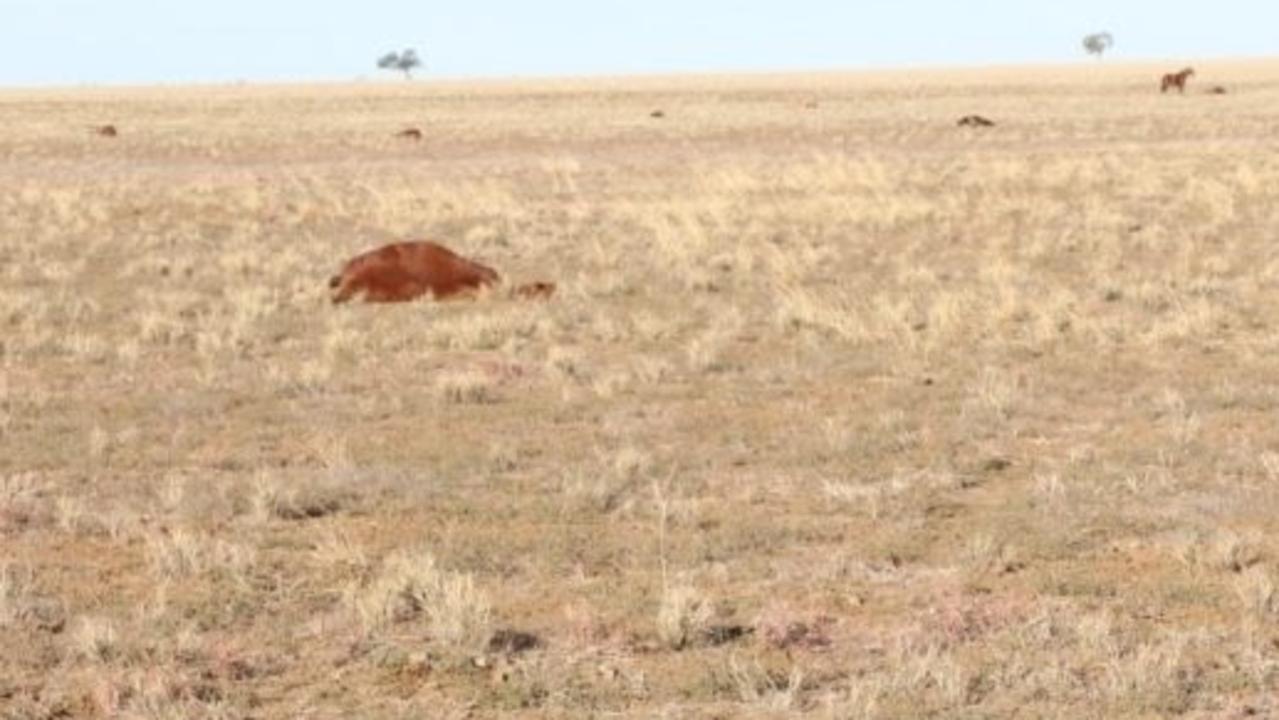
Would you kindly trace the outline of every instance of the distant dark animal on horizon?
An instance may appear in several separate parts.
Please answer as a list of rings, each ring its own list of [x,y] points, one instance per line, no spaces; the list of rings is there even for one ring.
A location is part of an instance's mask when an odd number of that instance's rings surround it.
[[[417,128],[407,128],[396,133],[396,137],[413,140],[420,140],[423,138],[423,134],[421,130]]]
[[[1208,94],[1219,95],[1224,95],[1228,93],[1226,88],[1218,85],[1213,87],[1208,90]]]
[[[95,134],[104,137],[109,137],[113,138],[118,136],[118,130],[113,124],[106,124],[105,125],[93,126],[92,129]]]
[[[966,115],[959,120],[957,125],[961,127],[993,127],[996,123],[980,115]]]
[[[1191,68],[1187,67],[1178,72],[1165,74],[1161,80],[1161,93],[1165,93],[1171,88],[1176,88],[1179,92],[1184,94],[1186,83],[1189,77],[1193,76],[1196,72]]]
[[[665,112],[660,109],[651,112],[649,117],[656,119],[661,119],[665,117]]]
[[[476,295],[483,289],[497,285],[500,280],[498,273],[490,267],[461,256],[438,243],[427,241],[407,241],[389,244],[356,256],[345,263],[340,273],[330,279],[329,286],[334,292],[331,299],[334,304],[340,304],[360,295],[365,302],[383,303],[412,301],[428,295],[437,300]],[[555,284],[547,282],[537,282],[512,288],[510,297],[526,299],[550,298],[554,293]]]

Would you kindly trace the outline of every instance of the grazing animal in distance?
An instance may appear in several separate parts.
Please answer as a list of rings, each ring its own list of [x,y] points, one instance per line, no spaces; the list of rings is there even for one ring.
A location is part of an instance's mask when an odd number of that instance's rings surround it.
[[[1179,92],[1184,94],[1187,79],[1195,74],[1193,68],[1187,67],[1178,72],[1165,74],[1161,80],[1161,93],[1165,93],[1171,88],[1176,88]]]
[[[422,130],[415,128],[407,128],[396,133],[396,137],[413,140],[421,140],[423,136]]]
[[[1207,91],[1209,94],[1220,95],[1224,95],[1228,93],[1227,89],[1224,87],[1219,85],[1211,88]]]
[[[665,117],[665,112],[660,109],[651,112],[649,117],[656,119],[661,119]]]
[[[966,115],[959,120],[957,125],[963,127],[992,127],[996,124],[987,118],[979,115]]]
[[[411,301],[428,295],[437,300],[473,295],[498,283],[500,278],[497,272],[488,266],[461,256],[438,243],[427,241],[408,241],[389,244],[355,256],[344,265],[340,273],[330,279],[329,286],[334,292],[331,299],[334,304],[343,303],[358,295],[366,302],[386,303]],[[549,298],[555,292],[555,284],[547,282],[538,282],[513,288],[510,296],[523,299]]]
[[[118,136],[118,130],[113,124],[106,124],[105,125],[93,126],[92,129],[96,135],[113,138]]]

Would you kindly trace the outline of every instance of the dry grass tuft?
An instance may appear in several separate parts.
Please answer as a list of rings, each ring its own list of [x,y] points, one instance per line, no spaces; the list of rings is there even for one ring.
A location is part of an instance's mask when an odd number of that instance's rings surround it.
[[[394,632],[397,625],[410,622],[423,622],[430,642],[450,650],[473,654],[483,649],[491,634],[491,604],[486,594],[477,588],[472,575],[449,572],[438,568],[435,558],[425,551],[400,551],[387,558],[368,583],[348,589],[346,602],[364,632],[371,636]]]

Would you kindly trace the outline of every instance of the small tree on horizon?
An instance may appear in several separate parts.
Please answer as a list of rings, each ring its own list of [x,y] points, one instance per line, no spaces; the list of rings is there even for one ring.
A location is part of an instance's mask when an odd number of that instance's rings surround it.
[[[404,73],[406,79],[411,79],[412,70],[421,66],[422,63],[415,50],[410,48],[398,53],[393,51],[384,55],[377,60],[377,68],[398,70]]]
[[[1108,32],[1100,32],[1087,35],[1083,38],[1082,44],[1087,53],[1094,55],[1101,59],[1105,52],[1113,46],[1114,42],[1113,36]]]

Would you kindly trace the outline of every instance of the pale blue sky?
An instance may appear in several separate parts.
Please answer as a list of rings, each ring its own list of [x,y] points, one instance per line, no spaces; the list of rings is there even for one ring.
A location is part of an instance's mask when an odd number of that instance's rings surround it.
[[[415,46],[427,64],[423,77],[566,75],[708,71],[867,68],[920,65],[1088,61],[1078,44],[1083,33],[1109,29],[1117,39],[1112,58],[1199,60],[1207,57],[1279,54],[1279,0],[845,0],[647,0],[631,2],[600,0],[367,0],[363,2],[305,0],[0,0],[0,85],[339,80],[386,75],[373,64],[384,51]]]

